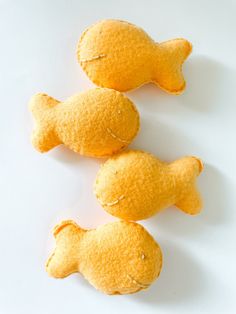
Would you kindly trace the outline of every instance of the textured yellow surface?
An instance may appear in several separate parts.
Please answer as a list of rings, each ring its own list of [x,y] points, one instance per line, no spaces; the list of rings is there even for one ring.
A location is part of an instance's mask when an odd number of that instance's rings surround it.
[[[30,109],[34,116],[36,125],[32,135],[32,144],[39,152],[46,152],[60,144],[64,144],[74,151],[83,155],[100,157],[107,156],[119,151],[127,146],[137,134],[139,127],[139,115],[133,103],[125,96],[115,90],[104,88],[96,88],[71,97],[64,102],[60,102],[45,94],[37,94],[33,96],[30,102]]]
[[[185,81],[182,72],[182,64],[192,50],[192,46],[187,40],[179,38],[161,43],[158,43],[153,40],[140,28],[128,22],[116,20],[103,20],[87,29],[81,36],[78,46],[77,56],[80,64],[88,76],[96,85],[104,87],[112,88],[119,91],[126,91],[131,90],[149,82],[153,82],[161,88],[166,91],[173,94],[179,94],[185,89]]]
[[[79,272],[97,289],[107,294],[123,294],[134,293],[148,288],[153,281],[158,277],[162,267],[162,254],[159,246],[148,232],[139,223],[119,221],[103,225],[93,230],[84,230],[72,221],[63,221],[55,228],[54,233],[56,240],[56,249],[46,263],[46,269],[50,276],[57,278],[63,278],[75,272]]]
[[[154,156],[148,153],[140,151],[128,151],[116,155],[107,160],[101,167],[97,175],[95,186],[95,193],[100,203],[106,211],[115,216],[127,220],[140,220],[145,219],[153,215],[162,209],[173,204],[186,213],[192,215],[197,214],[201,210],[202,204],[200,196],[196,188],[195,183],[196,178],[204,168],[201,160],[195,157],[185,157],[170,163],[166,163],[159,160]]]

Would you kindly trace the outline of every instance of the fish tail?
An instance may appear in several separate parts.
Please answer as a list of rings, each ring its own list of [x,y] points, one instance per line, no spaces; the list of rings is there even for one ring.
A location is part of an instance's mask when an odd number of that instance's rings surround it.
[[[175,172],[177,177],[181,177],[180,176],[185,180],[189,181],[190,177],[191,179],[193,178],[195,179],[203,170],[204,166],[202,161],[200,158],[193,156],[186,156],[175,161],[170,164],[169,167],[173,169],[174,173]]]
[[[38,151],[42,152],[46,152],[53,148],[61,143],[54,131],[53,109],[59,102],[59,101],[45,94],[40,93],[33,96],[30,101],[29,107],[33,115],[35,122],[35,127],[32,134],[31,139],[33,145]]]
[[[181,94],[185,88],[185,84],[186,85],[182,71],[182,65],[192,50],[192,46],[190,42],[184,39],[176,39],[168,41],[158,44],[158,56],[159,56],[157,64],[157,70],[154,74],[154,81],[164,90],[172,94]]]
[[[48,259],[46,263],[46,270],[50,276],[57,278],[62,278],[66,277],[71,274],[79,271],[79,247],[80,241],[82,237],[86,231],[78,226],[76,223],[70,220],[62,222],[54,228],[54,232],[53,233],[56,240],[56,247],[54,251]]]
[[[177,160],[170,165],[172,172],[175,177],[175,182],[177,182],[177,188],[180,196],[177,195],[177,201],[174,205],[186,213],[192,215],[198,214],[202,208],[202,200],[200,194],[197,189],[196,184],[196,177],[202,172],[203,168],[203,163],[199,158],[190,156],[191,157],[185,157]]]

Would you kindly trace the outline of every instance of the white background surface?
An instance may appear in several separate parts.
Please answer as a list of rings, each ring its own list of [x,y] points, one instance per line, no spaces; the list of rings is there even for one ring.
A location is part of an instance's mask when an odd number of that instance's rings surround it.
[[[217,0],[199,1],[127,1],[93,1],[89,0],[81,1],[8,1],[0,0],[0,90],[1,94],[0,131],[1,150],[0,159],[1,174],[0,239],[0,313],[6,314],[71,313],[182,313],[236,313],[236,307],[236,219],[236,168],[235,164],[236,106],[236,42],[235,38],[236,24],[236,1]],[[59,280],[49,278],[44,268],[45,260],[55,244],[50,230],[62,219],[74,218],[81,226],[89,228],[114,220],[100,208],[92,192],[92,184],[101,161],[81,157],[61,146],[42,156],[32,148],[30,142],[30,133],[32,129],[32,119],[27,106],[30,97],[37,92],[45,92],[63,101],[71,95],[93,86],[78,65],[75,54],[77,42],[83,30],[92,23],[103,18],[115,18],[127,20],[141,26],[158,42],[177,37],[185,37],[193,43],[193,53],[184,66],[184,71],[187,82],[187,91],[181,96],[170,96],[152,85],[148,85],[127,94],[136,104],[141,114],[141,131],[131,147],[148,150],[167,162],[184,155],[198,155],[204,160],[206,167],[198,182],[205,204],[202,214],[196,217],[190,217],[173,208],[168,209],[143,223],[159,242],[164,253],[164,267],[159,279],[148,291],[126,296],[106,296],[95,290],[78,274]]]

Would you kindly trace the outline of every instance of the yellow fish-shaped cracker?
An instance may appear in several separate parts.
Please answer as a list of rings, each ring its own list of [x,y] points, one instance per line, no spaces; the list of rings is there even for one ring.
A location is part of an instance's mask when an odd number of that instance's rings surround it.
[[[114,90],[103,88],[95,88],[71,97],[65,101],[61,102],[45,94],[37,94],[33,96],[30,102],[30,110],[32,111],[36,124],[32,134],[32,144],[39,152],[46,152],[59,144],[63,144],[78,153],[82,155],[98,157],[108,156],[113,154],[128,146],[138,132],[139,126],[139,115],[133,103],[125,96]]]
[[[54,234],[56,241],[56,249],[46,263],[46,269],[49,275],[56,278],[63,278],[75,272],[79,272],[97,289],[107,294],[125,294],[134,293],[148,288],[155,279],[159,276],[162,266],[162,254],[159,246],[148,232],[140,225],[136,223],[120,221],[107,224],[99,227],[93,230],[84,230],[72,221],[64,221],[55,227]]]
[[[100,203],[105,210],[115,216],[127,220],[140,220],[148,218],[163,209],[169,206],[174,205],[186,213],[192,215],[197,214],[201,210],[202,204],[201,198],[196,188],[196,179],[203,169],[203,165],[200,159],[193,157],[185,157],[170,163],[166,163],[159,160],[154,156],[148,153],[140,151],[127,151],[114,156],[107,160],[101,167],[97,175],[95,186],[95,193]]]
[[[128,22],[117,20],[103,20],[88,28],[82,35],[79,42],[77,54],[78,60],[83,69],[91,80],[98,86],[112,88],[119,91],[129,91],[149,82],[153,82],[161,88],[166,91],[173,94],[179,94],[185,89],[185,81],[182,72],[182,65],[192,50],[192,46],[187,40],[180,38],[159,43],[150,38],[147,33],[140,28]]]

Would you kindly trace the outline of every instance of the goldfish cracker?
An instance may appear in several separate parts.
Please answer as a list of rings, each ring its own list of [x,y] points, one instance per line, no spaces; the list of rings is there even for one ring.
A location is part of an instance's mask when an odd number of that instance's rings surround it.
[[[142,151],[137,151],[131,150],[116,155],[107,160],[101,167],[97,175],[94,188],[96,196],[104,209],[111,214],[125,220],[141,220],[150,217],[164,208],[174,205],[186,213],[192,215],[199,213],[202,206],[201,198],[195,184],[196,178],[204,168],[201,160],[195,157],[185,157],[170,163],[162,162],[152,155]]]
[[[133,103],[125,96],[114,90],[103,88],[95,88],[71,97],[64,102],[61,102],[45,94],[37,94],[33,96],[30,102],[30,108],[36,121],[36,126],[32,134],[32,144],[39,152],[46,152],[58,145],[63,144],[81,155],[100,157],[108,156],[113,154],[128,146],[138,132],[139,126],[139,115]]]
[[[88,76],[96,85],[104,87],[112,88],[119,91],[129,91],[149,82],[153,82],[164,90],[172,94],[180,94],[185,88],[185,81],[182,72],[182,64],[191,52],[192,46],[187,40],[180,38],[171,40],[161,43],[157,43],[152,39],[140,28],[128,22],[117,20],[103,20],[88,28],[81,36],[78,46],[77,55],[79,63]]]
[[[56,278],[63,278],[75,272],[79,272],[97,289],[107,294],[125,294],[134,293],[148,288],[155,279],[159,276],[162,266],[162,254],[159,246],[148,232],[139,224],[132,222],[117,221],[103,225],[93,230],[84,230],[72,221],[63,221],[55,228],[54,233],[56,240],[56,249],[46,263],[46,269],[49,275]]]

